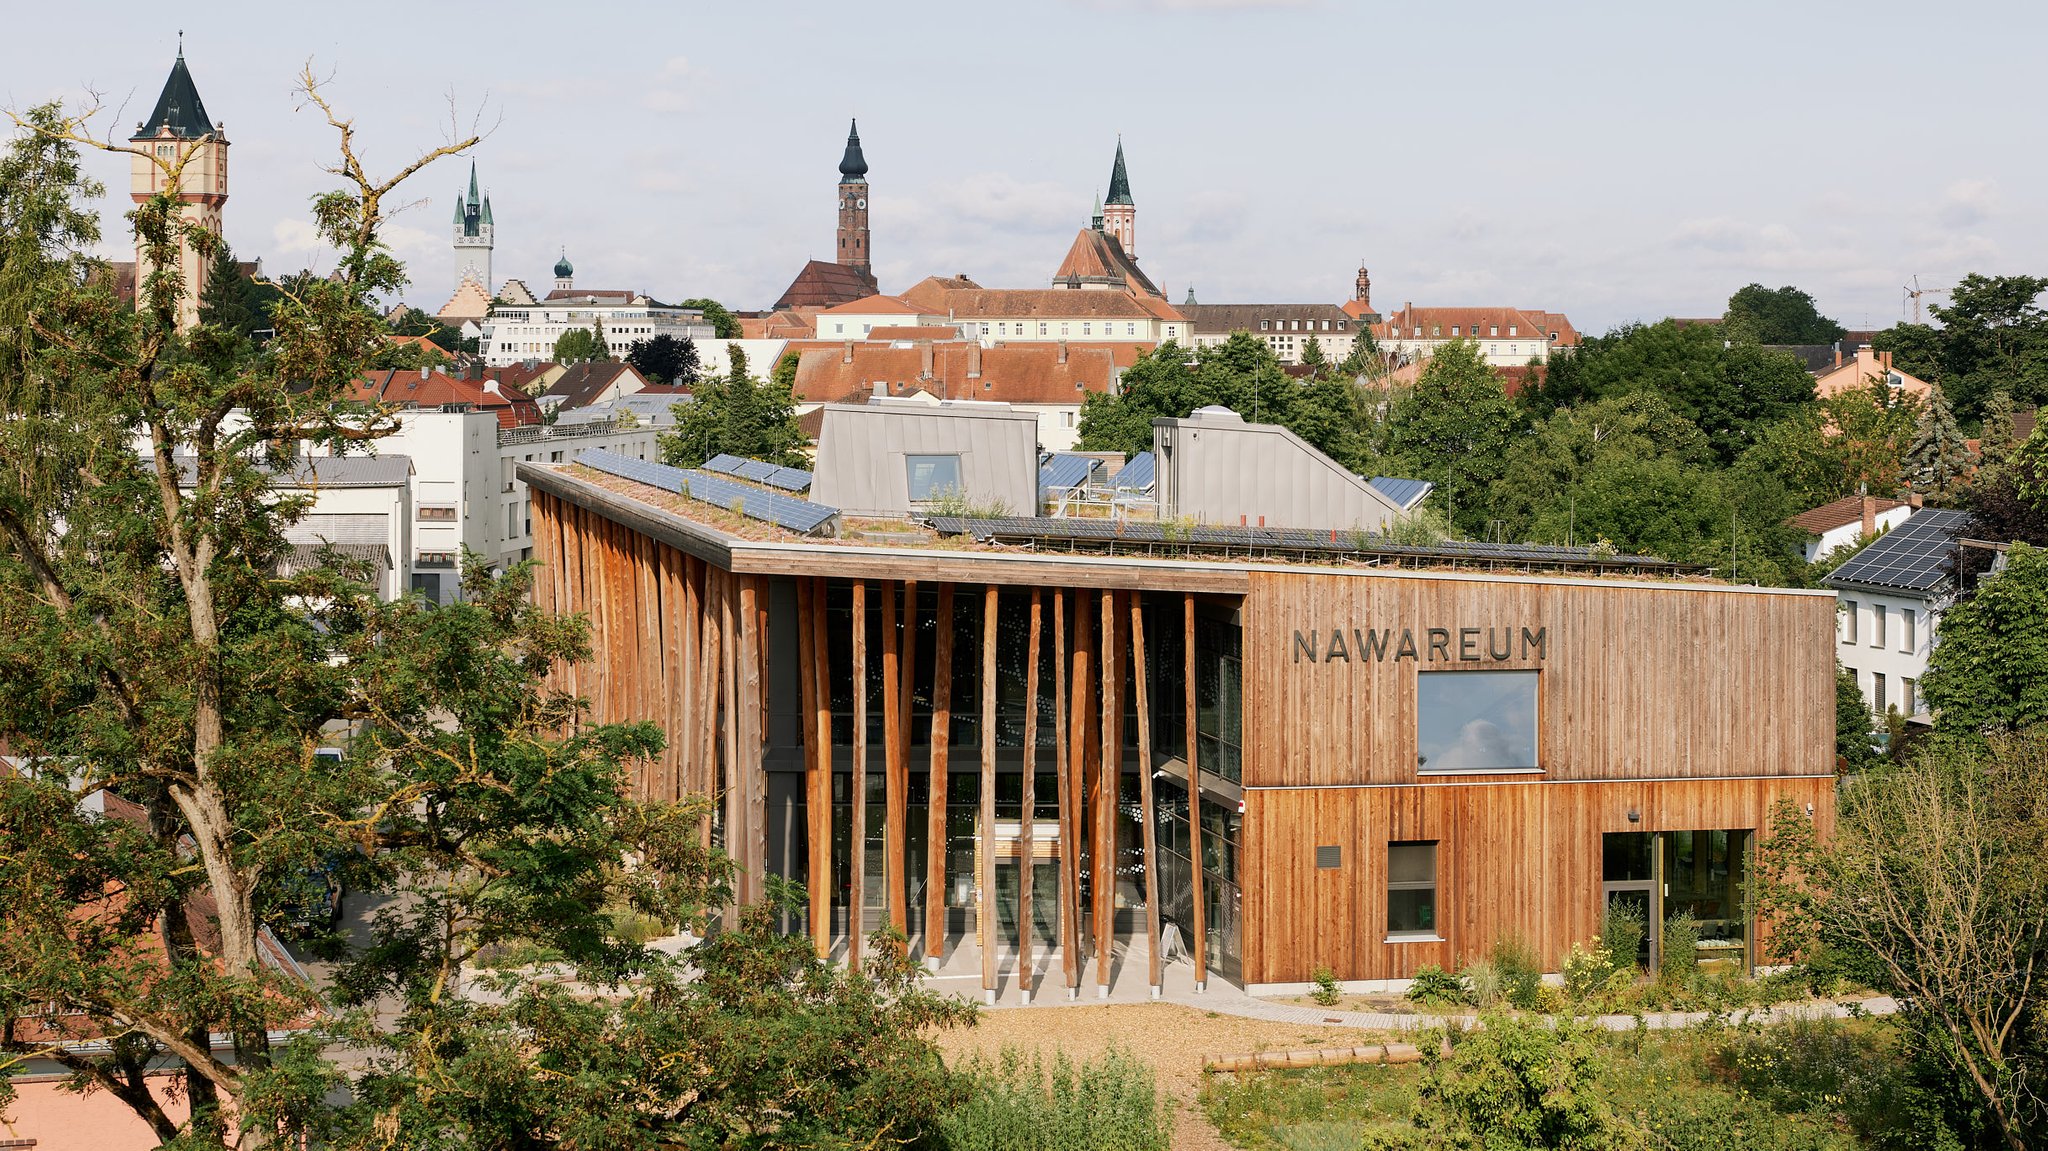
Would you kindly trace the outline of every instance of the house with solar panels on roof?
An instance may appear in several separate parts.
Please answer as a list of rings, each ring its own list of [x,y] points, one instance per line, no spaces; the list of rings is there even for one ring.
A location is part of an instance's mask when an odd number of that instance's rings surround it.
[[[1961,560],[1961,538],[1967,534],[1970,516],[1957,510],[1921,509],[1858,552],[1820,581],[1839,597],[1836,653],[1839,664],[1854,675],[1874,716],[1882,717],[1894,709],[1909,719],[1926,711],[1918,686],[1936,642],[1940,615],[1956,598]]]
[[[1127,460],[1040,451],[1028,416],[999,405],[876,400],[827,405],[815,473],[726,456],[683,469],[600,450],[516,469],[532,500],[538,603],[591,621],[593,658],[552,673],[602,721],[654,720],[671,738],[630,784],[643,798],[718,797],[708,830],[739,862],[738,899],[768,899],[770,876],[801,881],[808,901],[784,921],[825,955],[859,966],[887,927],[948,987],[994,1002],[1151,996],[1223,980],[1257,993],[1298,993],[1325,967],[1351,990],[1387,990],[1519,935],[1554,973],[1572,941],[1596,937],[1609,907],[1633,908],[1648,926],[1639,961],[1655,967],[1668,917],[1694,917],[1702,961],[1729,970],[1774,960],[1746,898],[1756,845],[1778,810],[1797,810],[1828,834],[1834,817],[1834,595],[1728,585],[1652,556],[1455,540],[1413,544],[1401,529],[1427,485],[1354,475],[1287,432],[1217,409],[1155,424],[1152,450]]]

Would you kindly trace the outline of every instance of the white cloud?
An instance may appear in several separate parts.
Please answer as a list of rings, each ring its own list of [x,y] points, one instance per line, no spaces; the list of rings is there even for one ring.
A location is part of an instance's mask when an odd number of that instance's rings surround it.
[[[1972,227],[1984,223],[1998,211],[2001,199],[1996,181],[1980,179],[1965,179],[1953,182],[1944,190],[1940,213],[1941,222],[1951,227]]]

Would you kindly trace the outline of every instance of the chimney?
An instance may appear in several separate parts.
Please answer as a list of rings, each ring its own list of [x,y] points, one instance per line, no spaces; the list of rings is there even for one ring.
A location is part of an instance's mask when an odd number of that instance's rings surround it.
[[[1067,341],[1062,340],[1058,342],[1058,350],[1057,363],[1063,365],[1068,362],[1068,346]]]
[[[1843,359],[1841,345],[1838,340],[1834,346],[1834,367],[1838,370],[1842,365]]]
[[[424,381],[431,378],[431,369],[423,366],[420,370],[420,379]]]
[[[855,343],[851,340],[844,343],[844,349],[842,363],[847,364],[853,363]]]
[[[919,341],[921,357],[921,379],[929,380],[934,376],[934,350],[932,342],[928,340]]]
[[[967,374],[970,379],[979,378],[982,372],[982,348],[978,340],[968,343],[968,361]]]
[[[1876,497],[1871,495],[1865,490],[1861,496],[1861,534],[1865,537],[1875,536],[1876,531]]]
[[[1881,363],[1886,372],[1889,373],[1892,368],[1892,352],[1888,351],[1884,351],[1879,354]]]
[[[886,398],[889,394],[889,387],[887,379],[874,381],[874,395]]]

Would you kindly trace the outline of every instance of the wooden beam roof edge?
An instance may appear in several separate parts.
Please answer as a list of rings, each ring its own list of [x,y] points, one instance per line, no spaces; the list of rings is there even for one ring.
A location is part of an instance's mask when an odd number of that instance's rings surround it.
[[[516,479],[574,505],[604,516],[697,558],[732,571],[734,537],[569,474],[563,468],[521,461],[515,469]]]

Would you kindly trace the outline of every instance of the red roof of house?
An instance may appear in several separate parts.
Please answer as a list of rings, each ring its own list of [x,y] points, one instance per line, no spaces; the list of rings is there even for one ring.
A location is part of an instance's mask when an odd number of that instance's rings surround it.
[[[982,348],[974,341],[953,340],[900,347],[871,341],[800,349],[794,390],[797,400],[807,403],[840,402],[851,396],[857,401],[877,393],[878,382],[892,395],[911,395],[921,390],[941,399],[967,399],[1026,404],[1078,404],[1089,393],[1107,393],[1118,372],[1152,344],[1024,343]]]
[[[365,402],[395,405],[410,404],[420,408],[437,408],[452,404],[463,404],[495,414],[501,429],[541,424],[541,415],[537,403],[523,391],[498,379],[472,380],[452,376],[440,371],[392,370],[371,372],[355,381],[352,398]]]
[[[803,306],[819,308],[836,306],[876,294],[880,289],[871,271],[825,261],[811,260],[801,270],[771,309],[776,311]]]
[[[1119,240],[1109,233],[1093,228],[1083,228],[1078,233],[1054,276],[1054,281],[1111,282],[1135,294],[1164,298],[1163,294],[1137,265],[1135,260],[1124,251]]]
[[[874,294],[842,304],[826,308],[820,314],[824,315],[841,314],[877,314],[920,315],[920,309],[898,297],[879,294]]]
[[[1787,521],[1789,525],[1800,529],[1810,535],[1821,535],[1828,531],[1861,522],[1863,497],[1852,494],[1799,514]],[[1873,515],[1906,506],[1903,501],[1885,498],[1872,498]]]

